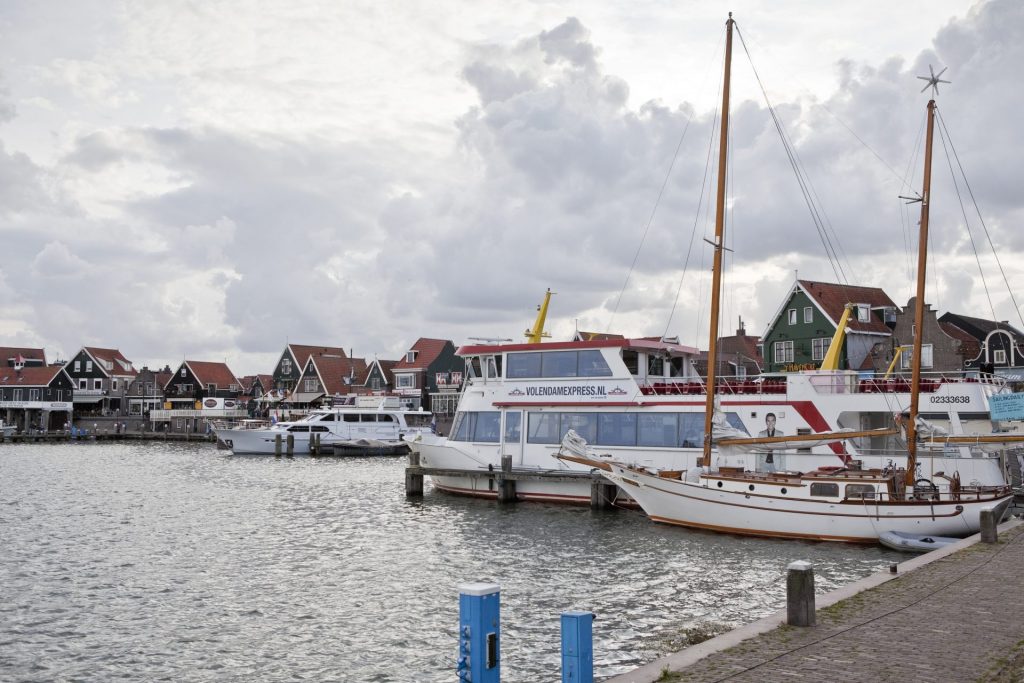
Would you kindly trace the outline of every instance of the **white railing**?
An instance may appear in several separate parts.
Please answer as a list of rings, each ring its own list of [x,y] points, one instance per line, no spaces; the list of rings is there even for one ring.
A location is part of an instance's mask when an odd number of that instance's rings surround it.
[[[183,409],[179,410],[150,410],[150,421],[164,420],[168,420],[176,418],[244,418],[248,416],[247,410],[243,409],[214,409],[206,410]]]

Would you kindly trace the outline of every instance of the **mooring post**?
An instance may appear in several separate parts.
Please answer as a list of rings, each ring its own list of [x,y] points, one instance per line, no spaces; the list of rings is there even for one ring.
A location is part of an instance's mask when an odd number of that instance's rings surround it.
[[[561,614],[561,643],[562,683],[593,683],[593,656],[592,625],[594,618],[594,613],[579,611],[566,611]]]
[[[787,580],[787,624],[791,626],[809,627],[815,625],[815,603],[813,565],[807,561],[796,561],[788,565]]]
[[[282,434],[276,434],[274,439],[275,447],[274,452],[276,457],[280,457],[282,453]]]
[[[498,480],[498,496],[499,502],[506,503],[514,502],[517,500],[516,491],[516,482],[505,476],[511,473],[512,465],[512,456],[504,453],[501,457],[501,474]]]
[[[405,485],[407,497],[420,497],[423,495],[424,481],[424,475],[419,471],[420,463],[420,453],[414,450],[408,454],[409,464],[405,473]]]
[[[294,434],[288,433],[286,440],[286,453],[288,457],[292,457],[294,454]]]
[[[459,608],[460,614],[457,671],[458,680],[462,682],[481,683],[500,683],[500,590],[498,584],[471,583],[459,585]]]
[[[997,522],[995,511],[992,507],[984,508],[980,511],[980,540],[984,543],[996,543],[998,539]]]

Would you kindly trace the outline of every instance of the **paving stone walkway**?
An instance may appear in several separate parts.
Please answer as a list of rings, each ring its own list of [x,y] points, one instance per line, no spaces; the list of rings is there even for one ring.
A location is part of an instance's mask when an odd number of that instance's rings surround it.
[[[665,672],[659,680],[693,683],[728,682],[791,682],[800,681],[933,683],[938,682],[1024,682],[1024,524],[1001,533],[997,544],[978,543],[817,612],[816,625],[808,629],[783,626],[744,641],[730,649],[715,653],[678,672]]]

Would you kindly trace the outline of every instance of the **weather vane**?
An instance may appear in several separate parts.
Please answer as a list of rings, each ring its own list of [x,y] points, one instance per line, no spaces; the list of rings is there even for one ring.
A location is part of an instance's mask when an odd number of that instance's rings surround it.
[[[922,89],[922,93],[930,87],[933,89],[934,96],[938,96],[938,83],[951,83],[950,81],[941,79],[941,75],[946,71],[948,67],[944,68],[936,75],[931,65],[929,65],[930,76],[917,76],[918,79],[927,81],[926,86]]]

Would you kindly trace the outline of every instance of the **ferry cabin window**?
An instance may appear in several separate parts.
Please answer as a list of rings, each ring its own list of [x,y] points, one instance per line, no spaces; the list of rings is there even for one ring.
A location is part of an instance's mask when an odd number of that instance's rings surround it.
[[[593,413],[562,413],[558,435],[560,443],[562,437],[571,429],[573,430],[590,444],[597,443],[597,414]]]
[[[387,414],[380,414],[376,417],[378,422],[396,422],[394,416]]]
[[[493,356],[485,356],[486,378],[491,379],[495,379],[501,377],[501,358]]]
[[[319,421],[326,422],[335,421],[336,417],[334,413],[323,414],[319,419]]]
[[[296,426],[289,427],[288,430],[290,432],[309,432],[309,425],[294,425]]]
[[[600,413],[598,417],[597,443],[609,446],[637,446],[637,421],[638,415],[634,413]]]
[[[496,411],[488,411],[484,412],[467,412],[461,414],[461,418],[454,427],[452,440],[461,441],[498,443],[500,433],[500,413]]]
[[[532,443],[549,444],[556,444],[560,442],[559,427],[559,413],[542,413],[530,412],[528,418],[528,442]]]
[[[471,377],[476,378],[482,377],[481,366],[481,361],[479,357],[473,357],[467,360],[467,371]]]
[[[504,440],[508,443],[519,443],[521,440],[521,430],[522,412],[507,412],[505,416],[505,421]]]
[[[697,448],[703,446],[704,432],[704,415],[701,413],[683,413],[679,415],[679,439],[678,444],[683,447]]]
[[[660,377],[664,376],[664,361],[662,357],[655,355],[648,355],[648,370],[647,375],[650,377]]]
[[[507,379],[535,378],[541,376],[541,353],[534,352],[532,353],[512,353],[508,354],[507,364]]]
[[[584,377],[611,377],[612,373],[603,356],[599,350],[585,350],[578,352],[578,360],[579,376]]]
[[[314,425],[309,428],[310,432],[317,432],[322,433],[329,432],[329,430],[326,426],[322,426]]]
[[[573,377],[577,376],[577,362],[578,360],[576,351],[565,351],[561,352],[546,352],[542,354],[542,377]]]
[[[622,352],[622,357],[627,369],[631,375],[639,375],[639,363],[638,354],[636,351],[629,349],[624,349]]]
[[[363,414],[359,417],[361,422],[377,422],[377,414]]]
[[[875,489],[873,485],[865,484],[847,484],[845,490],[847,499],[874,499],[876,495]]]
[[[677,445],[678,414],[670,413],[638,414],[638,436],[637,445],[649,447],[673,447]]]
[[[835,483],[814,482],[810,484],[810,495],[820,497],[839,497],[839,484]]]
[[[360,415],[356,414],[347,413],[343,415],[344,422],[359,422],[359,416]]]

